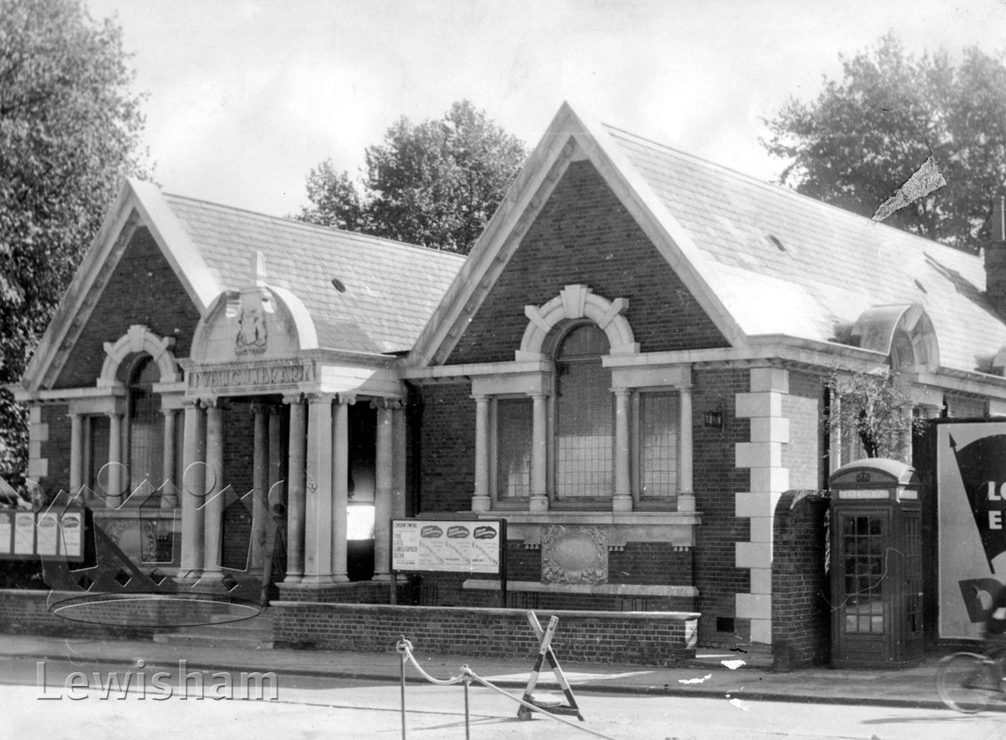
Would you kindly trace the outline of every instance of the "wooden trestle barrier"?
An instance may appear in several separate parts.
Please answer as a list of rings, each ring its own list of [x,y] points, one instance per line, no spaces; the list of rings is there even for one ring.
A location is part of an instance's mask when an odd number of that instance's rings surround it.
[[[534,612],[527,612],[527,619],[539,643],[538,654],[524,693],[523,700],[547,713],[576,716],[580,721],[584,720],[568,682],[550,645],[557,628],[559,620],[555,615],[550,618],[547,629],[543,630]],[[543,664],[546,660],[565,695],[567,704],[563,705],[558,702],[539,697],[535,698],[533,693]],[[517,715],[522,720],[531,719],[534,711],[522,704]]]

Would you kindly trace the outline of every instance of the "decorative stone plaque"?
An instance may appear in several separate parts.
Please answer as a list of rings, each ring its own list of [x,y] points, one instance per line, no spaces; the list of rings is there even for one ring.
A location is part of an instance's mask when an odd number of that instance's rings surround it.
[[[597,584],[606,583],[608,578],[608,566],[607,529],[591,526],[576,527],[561,525],[546,525],[542,532],[542,583],[567,584]]]

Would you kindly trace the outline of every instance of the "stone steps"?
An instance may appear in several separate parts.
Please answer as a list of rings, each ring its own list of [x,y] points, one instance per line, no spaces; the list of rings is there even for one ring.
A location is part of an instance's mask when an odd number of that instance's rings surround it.
[[[172,632],[154,634],[153,640],[158,643],[179,645],[234,648],[259,650],[273,648],[273,616],[265,611],[256,617],[249,619],[233,621],[226,615],[212,615],[210,624],[180,628]]]

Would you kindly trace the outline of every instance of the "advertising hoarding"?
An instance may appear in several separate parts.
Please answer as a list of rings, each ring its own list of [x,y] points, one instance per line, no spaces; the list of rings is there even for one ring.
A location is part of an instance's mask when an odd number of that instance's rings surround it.
[[[78,562],[84,560],[84,540],[85,518],[83,509],[69,509],[60,514],[50,510],[40,512],[13,510],[0,510],[0,559],[55,558]]]
[[[994,591],[1006,581],[1006,422],[966,422],[937,425],[938,540],[939,638],[978,639],[981,635],[981,621]]]
[[[505,521],[501,520],[420,519],[392,520],[392,569],[396,571],[427,571],[460,572],[476,574],[500,574],[503,566],[505,543]]]

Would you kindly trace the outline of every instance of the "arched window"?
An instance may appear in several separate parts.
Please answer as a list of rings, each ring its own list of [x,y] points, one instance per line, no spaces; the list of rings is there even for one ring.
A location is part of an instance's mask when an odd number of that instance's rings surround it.
[[[163,427],[159,399],[153,390],[153,384],[159,381],[160,373],[157,365],[149,355],[142,355],[133,365],[130,371],[128,385],[129,397],[128,418],[128,471],[130,490],[135,490],[145,479],[154,490],[162,484]]]
[[[555,355],[554,446],[554,489],[557,500],[611,496],[613,488],[614,417],[611,372],[602,366],[601,357],[609,353],[609,342],[603,331],[593,323],[576,325],[561,338]]]

